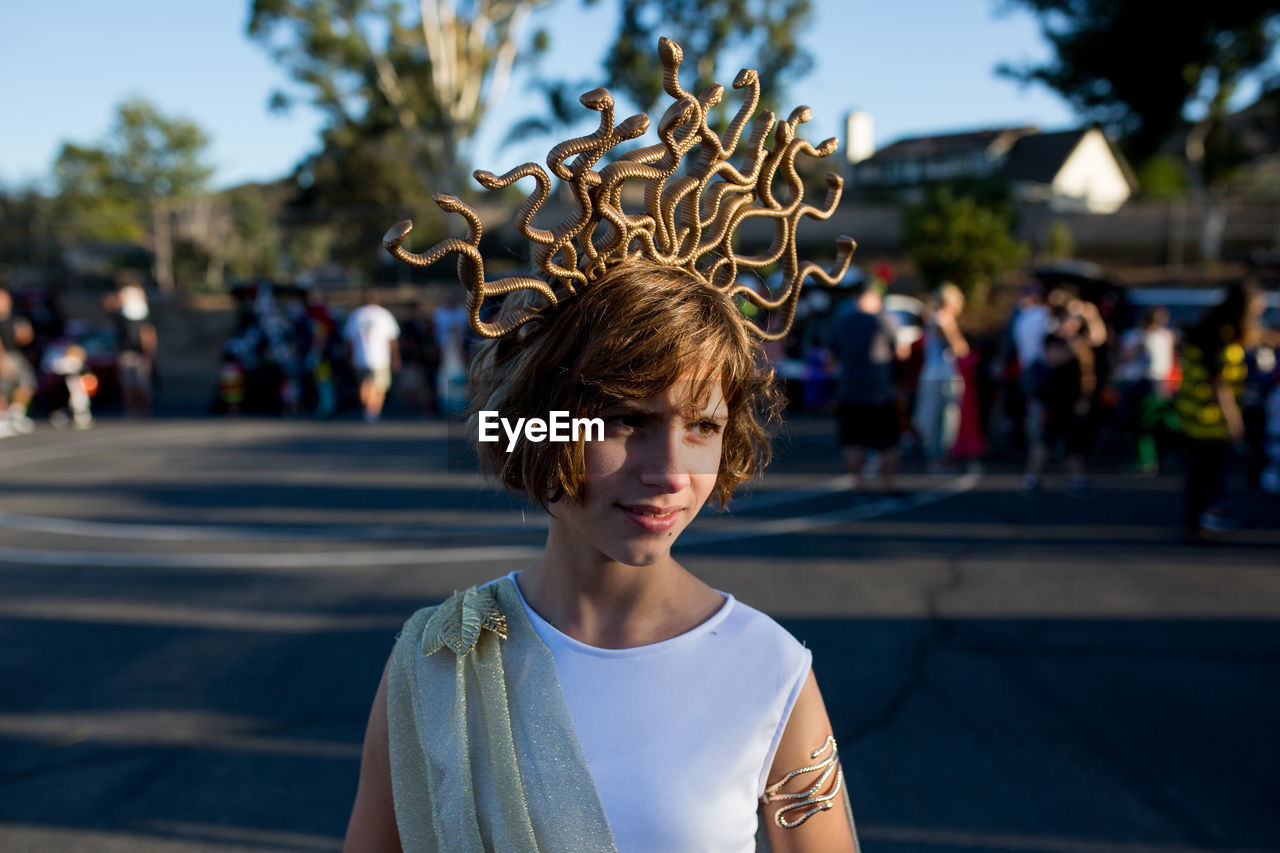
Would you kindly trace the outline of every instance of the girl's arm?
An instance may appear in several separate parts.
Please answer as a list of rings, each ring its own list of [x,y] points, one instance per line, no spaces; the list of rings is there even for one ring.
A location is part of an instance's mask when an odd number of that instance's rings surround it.
[[[954,316],[940,312],[938,316],[938,326],[942,331],[953,354],[957,360],[965,358],[969,352],[969,346],[960,329]]]
[[[384,670],[373,703],[365,735],[358,788],[343,847],[345,853],[401,853],[401,846],[395,817],[391,784],[386,699],[388,665]]]
[[[858,847],[853,826],[844,806],[846,795],[835,742],[827,740],[833,732],[814,674],[810,671],[790,715],[771,768],[761,813],[773,853],[857,853]],[[828,766],[794,775],[774,793],[775,787],[795,771],[823,764],[835,750],[837,759],[834,768]],[[803,801],[824,797],[831,807],[814,812],[817,803],[802,806]],[[788,799],[785,795],[806,792],[804,797]],[[781,811],[782,825],[776,819]]]
[[[1229,385],[1220,378],[1215,378],[1212,384],[1213,392],[1218,403],[1228,430],[1230,440],[1234,442],[1243,441],[1245,436],[1245,427],[1241,410]]]

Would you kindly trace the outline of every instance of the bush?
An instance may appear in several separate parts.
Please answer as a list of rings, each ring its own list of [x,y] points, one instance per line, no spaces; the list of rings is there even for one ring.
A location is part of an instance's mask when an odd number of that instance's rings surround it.
[[[934,191],[922,204],[908,208],[904,220],[904,237],[907,250],[930,289],[946,281],[951,281],[961,288],[970,302],[976,306],[984,305],[992,282],[1004,271],[1018,266],[1028,254],[1026,245],[1013,239],[1008,216],[967,197],[955,198],[947,188]]]

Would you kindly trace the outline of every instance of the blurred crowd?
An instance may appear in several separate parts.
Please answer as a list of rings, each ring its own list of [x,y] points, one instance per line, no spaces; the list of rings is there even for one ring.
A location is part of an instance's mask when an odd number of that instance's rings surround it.
[[[409,413],[424,415],[460,413],[466,406],[466,373],[469,343],[465,309],[452,295],[436,305],[422,300],[399,316],[381,305],[376,288],[362,291],[362,304],[347,313],[330,307],[321,291],[305,286],[279,285],[263,281],[235,289],[237,320],[223,346],[214,411],[224,413],[309,415],[323,419],[349,409],[359,409],[366,421],[378,421],[394,384],[395,398]]]
[[[1001,324],[970,322],[962,290],[946,283],[923,299],[891,292],[892,270],[882,266],[872,276],[855,270],[839,289],[805,288],[791,335],[765,347],[793,411],[835,415],[845,467],[861,489],[874,462],[883,491],[894,494],[900,457],[918,458],[929,474],[947,475],[975,469],[993,458],[1023,466],[1022,492],[1033,496],[1046,487],[1045,475],[1060,466],[1067,495],[1088,496],[1090,461],[1104,455],[1143,475],[1157,475],[1173,457],[1186,478],[1185,523],[1192,536],[1232,526],[1223,498],[1227,469],[1240,459],[1252,485],[1280,495],[1280,374],[1274,352],[1280,344],[1280,308],[1251,280],[1220,291],[1172,291],[1182,322],[1174,323],[1167,307],[1116,288],[1100,288],[1095,281],[1030,280]],[[380,304],[376,289],[364,290],[360,304],[347,312],[331,308],[317,288],[259,282],[235,288],[236,321],[222,348],[213,407],[216,412],[328,417],[353,409],[367,421],[378,421],[389,397],[411,415],[453,415],[467,408],[467,365],[476,341],[456,295],[391,311]],[[129,417],[149,415],[158,375],[156,330],[145,290],[138,279],[125,274],[103,301],[99,322],[67,321],[51,289],[0,290],[0,439],[29,433],[46,416],[55,427],[88,429],[95,405],[118,405]],[[1196,293],[1213,300],[1189,313],[1185,296]]]
[[[1268,311],[1267,294],[1252,281],[1240,282],[1217,295],[1217,301],[1181,328],[1172,328],[1166,307],[1130,305],[1110,291],[1093,300],[1076,287],[1029,282],[998,333],[968,339],[962,330],[965,296],[955,285],[945,284],[923,301],[885,295],[884,279],[856,283],[833,305],[812,312],[795,336],[772,350],[794,408],[835,411],[845,465],[860,489],[866,487],[866,459],[876,456],[882,490],[893,494],[900,455],[919,455],[929,473],[947,474],[980,467],[983,457],[1021,452],[1022,492],[1033,496],[1045,487],[1046,468],[1061,463],[1067,494],[1084,498],[1092,488],[1087,465],[1099,450],[1119,456],[1136,474],[1155,475],[1175,455],[1186,478],[1185,525],[1193,538],[1227,529],[1238,523],[1224,507],[1228,467],[1240,458],[1253,486],[1280,495],[1280,376],[1274,352],[1280,344],[1280,310]]]
[[[98,322],[67,319],[54,290],[46,288],[0,289],[0,439],[33,432],[36,418],[47,418],[55,428],[90,429],[94,422],[94,404],[121,405],[128,416],[150,414],[157,340],[148,301],[140,279],[123,274],[102,302],[103,315]]]

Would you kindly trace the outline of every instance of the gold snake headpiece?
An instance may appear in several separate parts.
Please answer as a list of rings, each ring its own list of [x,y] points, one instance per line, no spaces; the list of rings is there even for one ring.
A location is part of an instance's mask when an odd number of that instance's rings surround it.
[[[458,254],[458,276],[468,290],[467,307],[470,325],[481,337],[498,338],[541,316],[619,264],[639,260],[680,269],[709,286],[754,303],[763,319],[775,311],[782,324],[772,332],[743,317],[747,329],[761,340],[779,340],[790,328],[803,282],[810,276],[828,285],[835,286],[846,273],[856,243],[848,237],[838,238],[836,260],[830,271],[797,259],[796,230],[802,216],[828,220],[840,200],[844,180],[834,172],[826,175],[827,196],[822,209],[803,203],[804,186],[794,164],[797,154],[826,158],[836,150],[839,140],[831,137],[816,148],[796,134],[798,126],[811,118],[811,108],[798,106],[784,123],[766,109],[756,117],[739,167],[730,163],[745,127],[760,103],[760,83],[756,70],[742,69],[732,83],[746,98],[722,137],[708,127],[708,112],[722,100],[724,87],[715,83],[696,96],[684,89],[677,78],[684,51],[675,42],[662,37],[658,49],[664,70],[663,89],[675,100],[658,123],[658,144],[627,151],[597,171],[594,166],[619,144],[642,136],[650,125],[646,115],[634,115],[614,126],[614,97],[602,87],[580,96],[581,104],[600,113],[600,125],[593,133],[557,144],[546,157],[549,170],[571,188],[575,206],[571,216],[552,230],[535,227],[531,219],[550,195],[550,177],[542,167],[530,161],[500,176],[478,169],[473,177],[488,190],[502,189],[523,178],[532,177],[537,187],[517,211],[515,222],[521,234],[534,245],[533,258],[547,278],[517,275],[486,282],[479,246],[482,228],[477,212],[454,195],[436,193],[433,200],[444,211],[462,216],[470,226],[467,239],[447,238],[420,255],[402,248],[413,222],[405,220],[390,228],[382,241],[391,255],[414,266],[427,266],[449,254]],[[480,310],[486,298],[523,290],[535,291],[547,301],[543,308],[528,306],[492,322],[481,321]],[[734,235],[742,224],[755,218],[773,223],[773,242],[762,255],[740,255],[733,248]],[[738,282],[739,270],[757,270],[776,264],[781,266],[783,286],[776,295],[763,294]],[[644,213],[627,213],[622,206],[623,185],[628,181],[644,181]],[[684,156],[699,147],[698,157],[677,177]],[[774,194],[774,181],[781,176],[785,201]]]

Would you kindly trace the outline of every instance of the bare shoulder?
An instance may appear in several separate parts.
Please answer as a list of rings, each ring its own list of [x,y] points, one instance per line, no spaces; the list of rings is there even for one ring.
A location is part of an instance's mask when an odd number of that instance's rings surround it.
[[[768,777],[768,785],[760,808],[774,853],[807,853],[812,850],[827,853],[854,853],[858,848],[844,805],[843,775],[840,768],[838,747],[833,738],[831,723],[814,674],[810,671],[797,698],[779,743]]]

